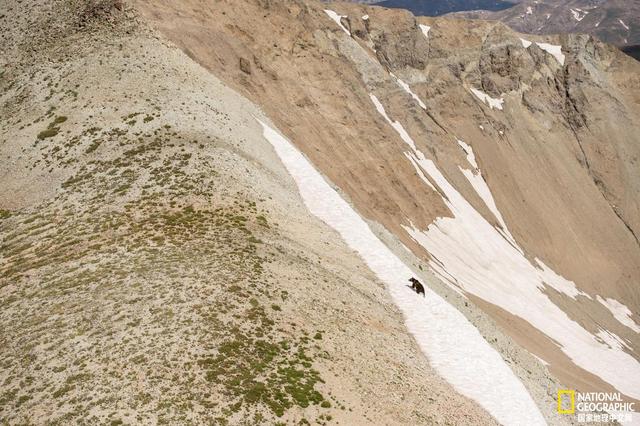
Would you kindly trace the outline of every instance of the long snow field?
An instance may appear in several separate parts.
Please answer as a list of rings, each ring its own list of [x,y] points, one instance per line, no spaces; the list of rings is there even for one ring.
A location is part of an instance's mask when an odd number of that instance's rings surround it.
[[[295,182],[309,211],[337,231],[351,248],[358,253],[368,266],[386,285],[394,301],[404,314],[406,326],[438,373],[450,383],[460,393],[476,401],[501,423],[507,425],[536,425],[547,424],[525,387],[496,351],[486,342],[475,327],[455,308],[427,287],[425,297],[419,296],[407,287],[408,281],[414,274],[371,230],[367,224],[358,214],[325,180],[307,159],[287,140],[267,124],[259,120],[263,128],[263,135],[271,144]]]

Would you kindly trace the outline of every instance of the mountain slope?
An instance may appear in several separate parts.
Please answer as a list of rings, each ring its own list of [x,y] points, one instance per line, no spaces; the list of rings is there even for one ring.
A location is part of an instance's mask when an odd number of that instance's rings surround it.
[[[342,423],[347,424],[496,423],[479,405],[459,394],[434,371],[404,327],[403,318],[380,282],[334,231],[308,213],[291,179],[266,139],[256,118],[269,122],[259,109],[149,30],[129,7],[118,2],[5,1],[0,35],[3,48],[0,107],[1,214],[0,225],[0,423],[15,424],[204,424]]]
[[[640,17],[640,4],[636,1],[612,0],[571,0],[567,1],[547,0],[527,0],[510,9],[496,12],[482,11],[461,12],[454,16],[466,18],[500,20],[519,32],[539,34],[580,33],[593,35],[606,42],[619,46],[630,46],[640,44],[640,28],[638,24]]]
[[[431,424],[542,424],[572,424],[576,419],[556,414],[556,391],[561,388],[622,391],[626,400],[637,400],[640,251],[638,108],[640,101],[638,64],[610,47],[585,36],[543,38],[520,35],[497,23],[417,18],[403,11],[310,1],[138,1],[9,0],[1,13],[0,138],[0,306],[0,421],[8,423]],[[419,297],[406,285],[410,273],[427,285],[426,298]],[[504,398],[522,403],[531,411],[509,410]]]
[[[639,303],[636,285],[640,269],[638,194],[638,68],[632,60],[584,35],[541,40],[513,33],[501,24],[415,18],[406,12],[342,4],[327,13],[314,3],[269,4],[249,1],[233,7],[225,1],[215,10],[203,9],[197,17],[190,11],[191,3],[152,5],[140,0],[143,12],[167,36],[198,62],[262,106],[281,131],[344,193],[364,217],[382,225],[425,262],[440,278],[484,308],[519,343],[546,361],[566,385],[582,389],[617,389],[630,398],[638,398],[637,317]],[[403,125],[400,135],[381,114],[371,95],[377,98],[392,121]],[[630,310],[629,317],[612,307],[620,303]],[[203,15],[206,25],[194,25]]]

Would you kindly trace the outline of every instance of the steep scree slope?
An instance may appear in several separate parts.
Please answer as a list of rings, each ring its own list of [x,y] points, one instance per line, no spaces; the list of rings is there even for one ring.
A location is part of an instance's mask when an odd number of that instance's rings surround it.
[[[437,277],[482,307],[518,342],[545,361],[567,386],[585,390],[620,390],[627,398],[640,399],[639,337],[640,221],[639,67],[632,59],[588,36],[539,37],[516,34],[501,23],[420,18],[403,11],[348,4],[328,5],[314,2],[220,1],[213,8],[195,1],[162,2],[138,0],[139,9],[166,36],[198,62],[259,105],[295,145],[344,193],[363,216],[382,225],[428,265]]]

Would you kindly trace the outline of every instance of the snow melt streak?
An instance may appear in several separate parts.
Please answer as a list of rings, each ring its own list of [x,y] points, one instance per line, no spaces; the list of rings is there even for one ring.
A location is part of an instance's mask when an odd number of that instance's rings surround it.
[[[420,107],[426,110],[426,106],[423,101],[419,98],[419,96],[412,91],[409,85],[392,73],[389,74],[396,80],[396,81],[401,88],[407,93],[417,102]]]
[[[499,232],[515,247],[517,247],[517,243],[510,233],[502,216],[496,205],[491,192],[483,177],[475,159],[475,156],[471,147],[459,139],[458,143],[467,155],[467,160],[474,168],[474,170],[470,170],[459,167],[460,170],[489,209],[500,224]]]
[[[323,11],[335,22],[337,23],[344,32],[350,36],[352,36],[351,35],[348,29],[342,24],[341,19],[348,17],[345,15],[340,15],[334,11],[332,10],[328,10],[328,9]],[[368,15],[367,18],[368,20]]]
[[[481,176],[463,172],[483,200],[496,215],[504,231],[500,232],[489,223],[450,183],[431,160],[427,159],[399,122],[390,120],[379,100],[373,95],[369,95],[377,110],[392,126],[411,149],[411,153],[405,153],[416,169],[421,168],[419,175],[432,189],[436,184],[445,196],[444,202],[455,217],[438,218],[425,232],[410,226],[403,226],[406,232],[432,256],[431,267],[443,280],[483,299],[525,320],[545,334],[561,344],[561,349],[575,364],[600,377],[627,395],[636,398],[640,398],[640,363],[618,346],[610,345],[599,336],[594,336],[574,321],[541,291],[549,287],[573,299],[578,296],[589,297],[577,289],[574,283],[557,274],[537,258],[534,265],[524,256],[522,250],[513,239],[499,213],[490,191]],[[468,161],[475,163],[475,156]]]
[[[525,388],[495,350],[484,340],[475,327],[459,312],[439,296],[426,288],[426,298],[419,297],[406,286],[408,278],[414,273],[401,261],[375,236],[366,223],[328,184],[299,151],[271,127],[260,121],[264,136],[271,144],[293,178],[308,209],[315,215],[337,231],[348,245],[360,255],[369,267],[386,285],[394,301],[404,313],[408,330],[414,335],[419,345],[437,371],[462,394],[475,400],[501,423],[506,425],[527,424],[545,424],[544,420]]]
[[[605,299],[600,296],[597,296],[597,300],[606,307],[619,322],[632,330],[637,333],[640,333],[640,327],[632,318],[632,313],[630,309],[626,306],[618,301],[612,298]]]
[[[493,98],[487,94],[481,91],[474,88],[470,88],[471,92],[479,99],[484,103],[488,104],[491,109],[503,110],[503,106],[504,100],[503,98],[497,99]]]

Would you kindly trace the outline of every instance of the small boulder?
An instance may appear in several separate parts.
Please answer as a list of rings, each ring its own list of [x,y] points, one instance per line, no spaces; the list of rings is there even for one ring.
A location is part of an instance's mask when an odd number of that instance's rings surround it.
[[[243,72],[247,74],[251,74],[251,65],[250,61],[245,58],[240,58],[239,62],[240,70]]]

